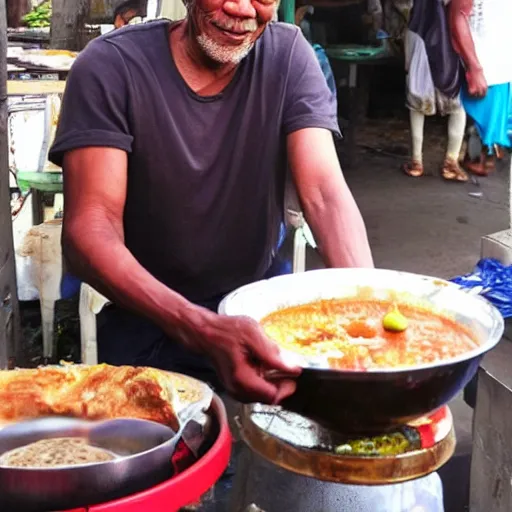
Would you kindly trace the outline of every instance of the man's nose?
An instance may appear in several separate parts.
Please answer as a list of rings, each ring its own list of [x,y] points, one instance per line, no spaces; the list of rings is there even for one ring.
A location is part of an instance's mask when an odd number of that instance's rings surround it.
[[[241,18],[256,18],[257,13],[252,3],[252,0],[229,0],[225,2],[223,7],[226,13],[231,16]]]

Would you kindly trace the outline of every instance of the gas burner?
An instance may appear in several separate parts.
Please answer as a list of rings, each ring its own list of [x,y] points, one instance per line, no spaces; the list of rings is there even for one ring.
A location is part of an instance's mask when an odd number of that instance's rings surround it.
[[[379,485],[403,482],[424,476],[435,471],[449,460],[455,450],[455,439],[452,415],[447,405],[430,415],[380,435],[348,435],[335,430],[328,429],[309,419],[278,407],[257,404],[244,407],[239,418],[242,437],[251,449],[274,464],[295,473],[321,480],[348,484]]]

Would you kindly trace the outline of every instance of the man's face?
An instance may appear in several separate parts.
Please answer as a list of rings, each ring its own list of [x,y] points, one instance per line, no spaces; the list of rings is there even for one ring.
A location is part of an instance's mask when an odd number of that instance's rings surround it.
[[[214,61],[223,64],[238,64],[250,52],[256,40],[260,37],[268,23],[273,19],[277,6],[277,0],[191,0],[188,6],[189,19],[192,25],[195,36],[201,48],[208,57]]]

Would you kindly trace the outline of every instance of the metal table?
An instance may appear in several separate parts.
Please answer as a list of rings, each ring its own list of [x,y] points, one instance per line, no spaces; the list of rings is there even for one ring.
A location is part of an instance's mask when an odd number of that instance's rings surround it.
[[[340,79],[337,84],[338,89],[348,87],[348,126],[344,133],[347,146],[347,165],[354,167],[357,163],[356,158],[357,154],[356,150],[357,144],[356,137],[357,129],[364,124],[369,100],[369,90],[374,67],[395,63],[396,58],[389,55],[384,47],[367,48],[367,55],[361,55],[361,51],[365,51],[364,47],[342,45],[338,46],[326,46],[325,51],[331,62],[335,76],[342,69],[345,76],[348,67],[348,77]]]

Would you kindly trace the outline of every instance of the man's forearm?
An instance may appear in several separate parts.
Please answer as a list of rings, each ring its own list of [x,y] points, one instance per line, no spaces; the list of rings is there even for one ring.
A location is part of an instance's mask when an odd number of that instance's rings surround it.
[[[324,262],[328,267],[335,268],[352,267],[373,268],[374,264],[363,219],[357,206],[351,194],[343,198],[328,195],[321,200],[303,204],[306,219],[313,232]]]
[[[148,318],[161,327],[169,334],[186,343],[192,330],[199,329],[211,314],[209,311],[194,305],[156,279],[146,270],[139,263],[126,247],[121,237],[117,234],[115,229],[105,225],[89,229],[86,236],[77,234],[78,230],[73,226],[68,226],[64,223],[63,247],[65,256],[74,274],[92,286],[110,300],[123,307]],[[100,225],[90,218],[89,226]]]

